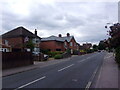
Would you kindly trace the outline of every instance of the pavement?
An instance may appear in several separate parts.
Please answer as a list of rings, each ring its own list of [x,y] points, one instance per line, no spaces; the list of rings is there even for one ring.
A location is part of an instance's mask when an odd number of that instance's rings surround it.
[[[101,67],[98,75],[96,80],[96,84],[95,84],[94,88],[120,88],[119,85],[119,80],[120,80],[118,76],[120,75],[120,74],[117,63],[115,61],[115,57],[114,59],[113,53],[107,53],[105,57],[104,58],[103,63]]]

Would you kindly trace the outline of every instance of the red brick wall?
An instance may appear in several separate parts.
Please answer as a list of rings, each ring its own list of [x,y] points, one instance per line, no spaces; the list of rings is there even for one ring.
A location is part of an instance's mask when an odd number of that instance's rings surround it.
[[[64,44],[65,43],[54,41],[47,41],[45,42],[46,41],[40,43],[40,48],[46,50],[46,49],[50,49],[52,51],[56,51],[56,49],[61,49],[61,51],[65,51]]]
[[[2,40],[2,41],[5,45],[5,40],[7,40],[9,45],[15,48],[21,48],[23,44],[23,38],[21,37],[16,37],[14,38],[7,38]]]
[[[70,49],[77,50],[77,44],[75,40],[76,39],[71,39],[71,41],[70,40],[69,45]],[[71,47],[70,45],[70,42],[72,42],[73,43]]]

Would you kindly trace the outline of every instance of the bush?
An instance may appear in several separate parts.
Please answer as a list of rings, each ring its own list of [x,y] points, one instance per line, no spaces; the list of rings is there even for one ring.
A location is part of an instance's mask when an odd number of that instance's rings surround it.
[[[53,57],[56,59],[62,59],[64,57],[60,54],[58,54]]]
[[[63,54],[63,52],[58,51],[60,52],[57,51],[55,52],[50,52],[47,54],[51,57],[55,57],[54,56],[59,54]]]
[[[119,47],[115,49],[115,59],[118,64],[120,64],[120,45]]]
[[[87,53],[91,53],[95,51],[92,49],[87,49],[86,51]]]
[[[73,53],[73,55],[78,55],[79,53],[79,51],[78,50],[74,50]]]
[[[66,52],[70,54],[71,54],[71,50],[69,49],[67,49]]]

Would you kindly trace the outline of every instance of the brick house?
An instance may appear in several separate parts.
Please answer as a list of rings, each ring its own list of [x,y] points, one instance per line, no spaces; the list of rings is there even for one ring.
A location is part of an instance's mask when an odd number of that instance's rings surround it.
[[[78,48],[78,44],[74,38],[74,36],[70,36],[69,32],[68,34],[67,32],[67,36],[62,37],[62,36],[60,33],[57,38],[57,36],[52,36],[45,38],[43,38],[41,39],[40,48],[44,50],[55,51],[66,51],[66,49],[71,49],[71,53],[73,53],[73,50],[77,50]]]
[[[11,52],[11,46],[4,44],[2,44],[2,39],[0,37],[0,52]]]
[[[22,27],[18,27],[2,35],[2,44],[5,44],[6,46],[6,44],[12,47],[12,51],[14,52],[18,52],[30,50],[26,47],[25,48],[25,44],[29,41],[32,40],[32,41],[35,45],[34,51],[37,50],[35,51],[39,51],[39,47],[40,39],[41,39],[38,35],[37,37],[37,32],[35,29],[35,34],[34,34],[26,29],[27,28]]]
[[[84,43],[83,45],[83,49],[90,49],[92,46],[92,44],[90,43]]]

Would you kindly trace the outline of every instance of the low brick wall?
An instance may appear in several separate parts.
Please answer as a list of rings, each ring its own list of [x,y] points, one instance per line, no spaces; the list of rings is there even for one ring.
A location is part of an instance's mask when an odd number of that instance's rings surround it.
[[[2,69],[7,69],[17,67],[31,65],[33,64],[33,60],[32,53],[30,52],[6,52],[4,53],[3,51],[2,56]]]

